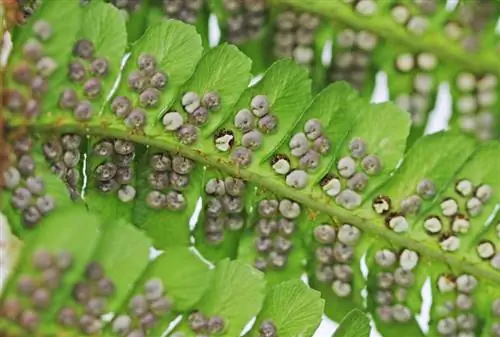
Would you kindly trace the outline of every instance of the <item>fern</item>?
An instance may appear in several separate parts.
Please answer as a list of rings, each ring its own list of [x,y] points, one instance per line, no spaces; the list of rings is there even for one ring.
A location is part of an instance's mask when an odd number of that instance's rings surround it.
[[[222,0],[184,2],[173,0],[160,3],[140,0],[109,1],[119,8],[126,19],[129,41],[136,41],[147,28],[166,18],[174,18],[195,25],[205,47],[208,42],[208,30],[210,13],[215,14],[221,29],[221,41],[228,41],[235,44],[254,61],[252,67],[255,74],[261,72],[277,58],[290,57],[310,70],[315,93],[333,80],[346,80],[366,96],[370,95],[375,84],[375,73],[382,69],[388,76],[390,96],[398,106],[412,113],[413,128],[408,140],[408,147],[423,134],[431,110],[436,101],[436,90],[441,81],[460,86],[458,79],[465,79],[473,88],[453,90],[454,112],[450,125],[481,140],[489,140],[497,136],[497,116],[493,111],[499,102],[495,93],[497,79],[494,49],[489,47],[496,44],[495,25],[499,6],[483,0],[476,6],[465,0],[455,2],[423,1],[387,1],[380,3],[371,0],[328,3],[317,1],[270,1],[266,0],[248,1]],[[326,52],[332,41],[333,45],[331,59]]]
[[[471,334],[494,335],[498,329],[496,284],[500,279],[497,247],[497,161],[500,145],[495,141],[480,144],[458,132],[442,132],[409,141],[411,116],[391,103],[370,104],[345,82],[330,84],[313,98],[307,69],[287,59],[274,62],[256,84],[249,86],[252,65],[250,59],[233,45],[225,44],[206,50],[194,27],[175,20],[160,21],[149,28],[141,38],[128,47],[125,20],[114,6],[96,0],[83,7],[73,1],[63,5],[46,0],[27,23],[13,32],[14,47],[5,70],[4,111],[6,153],[1,210],[25,245],[2,294],[0,329],[4,335],[104,334],[119,335],[120,329],[142,329],[150,336],[160,335],[179,314],[183,318],[169,331],[173,337],[200,334],[237,336],[253,316],[258,317],[248,335],[311,336],[319,323],[322,312],[337,321],[356,308],[370,313],[382,335],[424,335],[415,318],[421,310],[420,290],[427,277],[431,280],[433,295],[430,335]],[[203,209],[193,229],[188,226],[199,198]],[[149,246],[165,251],[157,258],[148,260]],[[212,268],[194,254],[191,245],[216,266]],[[368,275],[364,276],[359,262],[366,256]],[[305,271],[309,277],[309,288],[298,280]],[[99,318],[108,311],[115,314],[111,321]],[[73,21],[60,21],[60,13],[73,17]],[[126,49],[131,54],[121,67]],[[59,265],[50,264],[57,256]]]

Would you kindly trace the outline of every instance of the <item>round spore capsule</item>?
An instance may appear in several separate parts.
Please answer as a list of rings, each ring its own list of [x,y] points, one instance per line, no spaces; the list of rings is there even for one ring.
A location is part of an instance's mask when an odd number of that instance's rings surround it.
[[[88,280],[96,281],[99,280],[104,277],[104,271],[102,267],[99,263],[95,262],[90,262],[86,267],[85,271],[85,275]]]
[[[78,82],[83,80],[85,78],[86,72],[85,68],[81,62],[77,61],[72,61],[68,66],[68,78],[72,81]]]
[[[142,73],[138,71],[133,71],[128,77],[128,84],[131,89],[139,93],[143,91],[145,88],[147,83],[147,79],[146,78]]]
[[[12,196],[12,204],[16,209],[23,210],[27,208],[30,205],[32,196],[31,192],[26,188],[22,187],[17,187]]]
[[[269,111],[269,102],[267,97],[263,95],[257,95],[252,98],[251,103],[250,103],[253,114],[258,117],[262,117],[268,113]]]
[[[91,63],[90,70],[91,74],[101,77],[106,75],[108,72],[109,65],[107,60],[104,58],[97,58]]]
[[[73,54],[84,59],[89,59],[89,60],[93,57],[94,53],[94,46],[93,44],[90,40],[82,39],[76,42],[73,48]]]
[[[18,186],[21,180],[21,175],[17,168],[13,167],[9,167],[5,172],[3,172],[4,185],[9,189],[13,189]]]
[[[150,79],[150,85],[155,88],[159,90],[160,90],[164,89],[167,84],[168,80],[168,79],[167,75],[163,72],[161,71],[157,71],[159,72],[154,73]]]
[[[143,110],[139,108],[134,108],[126,118],[125,120],[125,124],[129,127],[134,128],[139,128],[143,127],[146,123],[146,112]]]
[[[43,41],[49,40],[52,35],[52,28],[50,24],[47,21],[38,19],[40,20],[35,21],[33,25],[33,31],[35,35]]]
[[[160,93],[158,89],[152,88],[148,88],[141,93],[139,97],[139,103],[141,107],[149,108],[153,107],[157,105],[159,101]]]
[[[189,121],[193,124],[197,126],[201,126],[205,124],[208,120],[209,116],[208,110],[201,106],[197,108],[190,114],[189,119]]]
[[[139,57],[137,61],[137,64],[140,70],[144,72],[145,74],[149,75],[153,74],[156,69],[156,59],[155,57],[151,55],[146,53],[142,53]]]
[[[73,111],[73,114],[76,120],[81,121],[88,121],[92,118],[93,112],[92,104],[88,101],[80,101],[77,105]]]
[[[213,92],[208,92],[202,96],[202,103],[205,108],[211,111],[216,111],[219,109],[220,105],[220,97],[217,93]]]
[[[85,96],[90,99],[94,99],[98,97],[100,94],[102,89],[101,82],[99,79],[95,78],[90,78],[84,83],[83,87],[83,91]]]
[[[180,142],[186,145],[191,145],[195,143],[197,141],[198,137],[198,131],[196,127],[194,125],[190,124],[183,124],[177,131],[177,135]]]
[[[111,109],[115,114],[115,115],[119,117],[124,118],[128,116],[132,108],[132,103],[130,99],[128,97],[124,96],[118,96],[113,99],[113,100],[111,104]]]

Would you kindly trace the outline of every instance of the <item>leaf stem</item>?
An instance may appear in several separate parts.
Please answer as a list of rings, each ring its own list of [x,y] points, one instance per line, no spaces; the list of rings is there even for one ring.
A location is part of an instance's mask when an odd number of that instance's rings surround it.
[[[482,51],[474,54],[468,53],[460,47],[460,43],[454,42],[447,38],[442,33],[428,32],[421,36],[417,36],[409,32],[403,27],[399,25],[387,15],[374,15],[369,17],[358,14],[348,5],[339,0],[273,0],[275,4],[288,5],[304,11],[312,12],[357,29],[370,31],[397,44],[405,45],[411,51],[417,52],[424,51],[428,51],[433,53],[443,61],[445,60],[453,62],[461,69],[470,71],[474,73],[491,73],[500,74],[500,60],[493,51],[489,52]]]
[[[285,196],[300,203],[310,209],[322,212],[344,223],[352,224],[371,236],[380,237],[396,245],[417,251],[431,261],[435,260],[447,264],[454,270],[472,274],[480,278],[500,285],[500,273],[491,269],[487,263],[478,264],[470,261],[464,260],[463,256],[449,254],[441,251],[437,245],[431,247],[432,243],[419,241],[393,232],[382,226],[359,216],[353,215],[350,211],[338,208],[333,208],[318,197],[311,194],[288,187],[280,181],[265,175],[257,170],[239,168],[220,155],[203,153],[191,146],[183,145],[174,139],[163,136],[157,138],[150,136],[132,134],[128,131],[115,129],[108,126],[96,125],[86,125],[78,124],[73,121],[64,119],[52,124],[10,125],[14,127],[28,127],[35,131],[49,134],[70,132],[85,135],[127,139],[145,145],[153,146],[170,152],[177,153],[203,164],[220,170],[230,175],[256,183],[265,188],[272,191],[278,195]]]

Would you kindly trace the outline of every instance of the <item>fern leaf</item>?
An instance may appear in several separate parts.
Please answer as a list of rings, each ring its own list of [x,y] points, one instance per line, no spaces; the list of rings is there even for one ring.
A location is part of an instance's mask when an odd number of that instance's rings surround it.
[[[262,308],[254,324],[252,329],[248,334],[249,337],[260,336],[266,331],[273,331],[280,336],[312,336],[319,324],[323,306],[323,301],[320,297],[319,293],[312,290],[299,280],[293,280],[284,282],[271,288],[267,294]]]
[[[365,337],[369,336],[370,330],[369,321],[365,314],[358,310],[352,310],[342,321],[338,329],[332,337]]]
[[[22,256],[2,295],[3,303],[16,302],[27,311],[32,319],[27,321],[23,320],[24,326],[14,323],[19,313],[14,312],[14,319],[6,315],[1,318],[0,330],[13,335],[38,331],[45,332],[50,332],[57,317],[57,312],[72,291],[72,286],[81,276],[86,264],[97,244],[100,236],[98,220],[81,207],[71,207],[62,209],[41,221],[40,228],[31,235],[22,252]],[[56,270],[57,275],[52,275],[50,267],[56,258],[64,262],[63,266]],[[29,300],[36,290],[41,290],[45,293],[35,299]]]
[[[210,328],[210,319],[217,317],[222,319],[222,324],[217,325],[223,327],[219,330],[218,334],[225,336],[231,336],[238,335],[243,329],[246,324],[261,308],[264,297],[264,292],[265,282],[262,274],[249,266],[236,260],[232,261],[226,259],[219,262],[215,268],[213,280],[210,286],[210,291],[206,293],[189,316],[184,318],[180,325],[177,326],[173,333],[178,333],[183,332],[190,335],[195,323],[203,318],[207,321]]]

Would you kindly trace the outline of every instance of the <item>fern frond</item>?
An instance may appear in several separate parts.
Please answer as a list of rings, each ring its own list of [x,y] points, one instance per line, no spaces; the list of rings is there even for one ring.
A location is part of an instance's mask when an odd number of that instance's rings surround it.
[[[273,329],[286,336],[312,335],[320,318],[322,303],[318,293],[296,282],[304,271],[309,275],[309,283],[325,298],[325,312],[337,321],[354,308],[371,312],[381,332],[423,334],[415,319],[421,307],[420,290],[428,275],[433,286],[434,305],[431,332],[446,336],[451,320],[456,326],[450,333],[475,330],[478,334],[494,324],[488,315],[480,319],[479,305],[443,311],[440,305],[465,293],[480,302],[478,293],[494,293],[500,277],[492,220],[497,211],[500,182],[497,177],[500,143],[493,141],[480,145],[462,134],[443,132],[419,138],[407,152],[411,116],[391,103],[370,104],[344,82],[329,85],[313,98],[307,70],[288,59],[275,62],[258,83],[250,85],[251,60],[229,43],[205,51],[194,28],[173,19],[157,23],[130,47],[130,57],[120,67],[127,41],[125,24],[117,9],[98,0],[84,7],[67,5],[80,21],[66,33],[67,23],[54,18],[60,5],[45,1],[30,22],[15,35],[13,52],[8,62],[5,114],[9,147],[8,168],[4,173],[1,209],[18,235],[29,243],[4,293],[4,302],[15,307],[21,275],[38,275],[30,261],[42,248],[55,255],[67,249],[75,263],[53,295],[53,307],[44,303],[27,317],[38,317],[42,334],[61,331],[60,308],[71,306],[64,314],[81,315],[84,310],[71,290],[86,275],[90,282],[97,271],[112,281],[115,290],[89,302],[91,314],[79,328],[86,335],[127,323],[127,329],[137,329],[140,323],[152,335],[163,330],[178,314],[185,315],[173,334],[209,333],[236,336],[255,314],[258,324],[249,335],[258,335],[257,329]],[[39,328],[15,315],[1,320],[0,329],[16,335]],[[143,310],[150,292],[161,293],[161,322]],[[37,32],[36,58],[22,53],[41,21],[45,30]],[[203,215],[193,230],[187,226],[200,196]],[[79,92],[72,108],[59,99],[68,87]],[[47,52],[56,65],[49,74],[36,65]],[[150,242],[165,253],[149,265],[146,253]],[[213,272],[187,248],[193,246],[216,265]],[[97,78],[100,90],[94,95],[94,87],[78,80],[79,76]],[[107,310],[123,315],[110,323],[97,318]],[[458,318],[465,313],[473,315],[475,324],[472,328]],[[41,113],[29,114],[27,101],[36,100]],[[67,78],[68,67],[78,61],[82,66],[78,72]],[[366,254],[368,272],[365,280],[359,263]],[[289,310],[281,306],[300,307],[308,302],[313,310]],[[100,72],[96,60],[106,60],[108,72]],[[19,81],[19,65],[32,76]],[[38,303],[21,296],[23,309]],[[85,185],[74,177],[85,172],[88,179]],[[485,299],[482,307],[491,307],[495,297]],[[62,181],[49,171],[65,172]],[[230,222],[244,214],[245,220],[235,225]],[[239,190],[234,191],[236,180],[241,178]],[[67,185],[73,193],[74,202],[68,196]],[[367,304],[361,295],[367,289]]]

